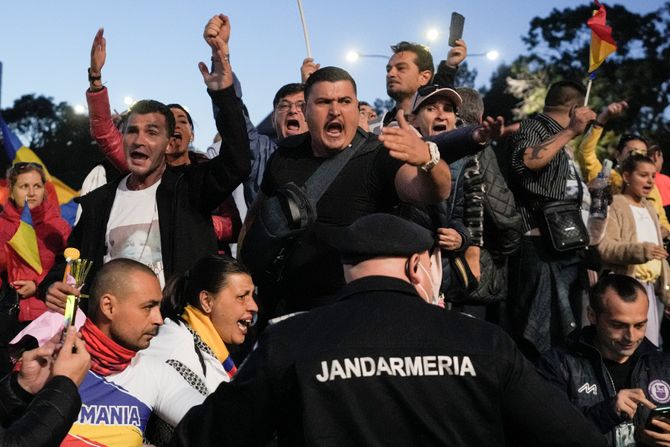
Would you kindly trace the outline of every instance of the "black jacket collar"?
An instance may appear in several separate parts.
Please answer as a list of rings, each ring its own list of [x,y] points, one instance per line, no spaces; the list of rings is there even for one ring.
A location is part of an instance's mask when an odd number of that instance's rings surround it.
[[[602,356],[596,348],[594,343],[595,335],[595,326],[591,325],[578,329],[572,332],[568,337],[568,346],[574,350],[589,356],[597,356],[602,359]],[[633,360],[636,360],[641,357],[658,351],[657,350],[653,343],[645,337],[642,342],[632,356]]]
[[[349,283],[342,289],[338,295],[337,301],[346,300],[356,295],[373,291],[389,291],[401,293],[418,299],[422,299],[411,284],[400,279],[384,276],[368,276],[356,280]]]

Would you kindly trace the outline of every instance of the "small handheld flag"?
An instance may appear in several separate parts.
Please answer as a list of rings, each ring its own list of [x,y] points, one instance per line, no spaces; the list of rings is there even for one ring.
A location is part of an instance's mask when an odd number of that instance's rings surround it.
[[[40,275],[43,271],[39,254],[36,234],[32,224],[32,218],[26,198],[17,230],[8,243],[17,254],[32,268]]]
[[[616,51],[617,47],[612,35],[612,29],[606,23],[606,13],[605,6],[600,4],[598,0],[594,0],[596,5],[599,9],[593,12],[592,17],[588,19],[587,26],[592,30],[589,57],[589,79],[584,102],[584,106],[587,106],[591,88],[592,82],[595,76],[594,71],[603,63],[607,56]]]
[[[64,204],[69,202],[79,194],[56,177],[51,176],[41,159],[29,148],[22,144],[18,137],[8,126],[0,113],[0,131],[3,135],[4,149],[7,159],[10,163],[14,164],[18,162],[33,162],[43,166],[47,180],[53,183],[58,197],[59,204]]]
[[[596,6],[599,8],[587,22],[587,26],[592,29],[589,62],[589,67],[588,72],[591,73],[599,67],[609,55],[617,50],[617,46],[612,36],[612,29],[606,23],[606,11],[605,6],[601,4],[596,0]]]

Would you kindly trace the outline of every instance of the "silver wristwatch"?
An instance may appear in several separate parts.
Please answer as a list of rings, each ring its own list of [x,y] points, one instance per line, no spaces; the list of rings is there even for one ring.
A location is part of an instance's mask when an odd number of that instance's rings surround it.
[[[420,166],[420,169],[424,171],[424,172],[428,172],[434,168],[438,163],[440,159],[440,153],[437,144],[429,141],[425,143],[427,143],[429,150],[430,156],[431,156],[430,160],[426,163]]]

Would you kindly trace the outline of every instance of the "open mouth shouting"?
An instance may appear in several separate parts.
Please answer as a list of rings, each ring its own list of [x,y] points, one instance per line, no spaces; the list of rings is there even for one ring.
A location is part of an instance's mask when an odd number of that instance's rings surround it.
[[[443,132],[445,132],[447,129],[447,125],[444,123],[437,123],[432,126],[432,130],[433,134],[437,134]]]
[[[327,123],[325,127],[325,132],[328,137],[333,139],[337,139],[341,137],[344,132],[344,128],[343,124],[339,121],[334,120]]]
[[[300,122],[296,119],[291,118],[286,120],[286,124],[285,126],[287,130],[287,134],[292,135],[294,135],[300,133]]]
[[[135,164],[140,164],[144,162],[149,159],[149,155],[144,151],[142,149],[138,148],[131,151],[129,155],[130,155],[131,162]]]
[[[241,319],[237,321],[237,325],[240,331],[246,336],[247,333],[250,327],[251,327],[255,324],[255,320],[256,320],[255,316],[250,316],[249,318]]]

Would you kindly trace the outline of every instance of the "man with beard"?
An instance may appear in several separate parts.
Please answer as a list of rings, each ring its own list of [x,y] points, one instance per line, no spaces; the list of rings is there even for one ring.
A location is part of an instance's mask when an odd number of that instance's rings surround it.
[[[432,84],[436,84],[442,87],[453,87],[458,65],[466,58],[467,50],[465,42],[459,38],[454,46],[448,53],[447,59],[440,62],[437,73],[435,74],[433,58],[428,48],[420,44],[403,41],[391,47],[393,54],[386,67],[386,79],[387,93],[395,102],[395,107],[374,122],[370,123],[370,131],[379,134],[382,126],[389,126],[394,122],[398,110],[402,109],[407,116],[411,111],[414,97],[420,87]]]

